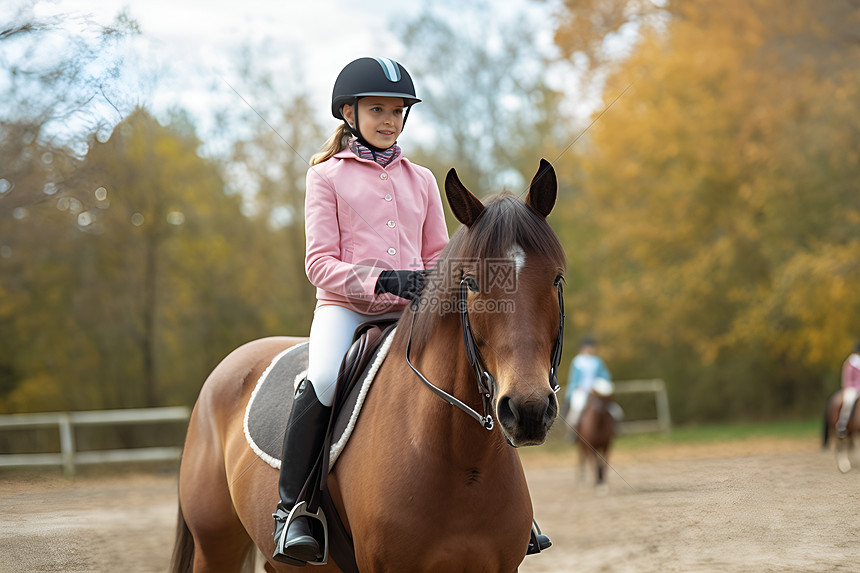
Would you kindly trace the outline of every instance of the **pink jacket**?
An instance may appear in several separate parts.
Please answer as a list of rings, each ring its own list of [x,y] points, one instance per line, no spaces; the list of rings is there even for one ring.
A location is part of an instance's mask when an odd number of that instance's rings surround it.
[[[844,361],[842,372],[842,387],[845,388],[851,387],[860,390],[860,354],[853,353]]]
[[[403,309],[408,302],[391,294],[374,295],[375,282],[383,269],[403,269],[412,270],[432,268],[448,241],[448,237],[439,190],[434,177],[428,169],[411,163],[401,155],[385,168],[372,161],[359,158],[347,149],[308,170],[305,206],[306,234],[306,273],[311,283],[317,287],[317,307],[328,304],[342,305],[366,314],[379,314]]]

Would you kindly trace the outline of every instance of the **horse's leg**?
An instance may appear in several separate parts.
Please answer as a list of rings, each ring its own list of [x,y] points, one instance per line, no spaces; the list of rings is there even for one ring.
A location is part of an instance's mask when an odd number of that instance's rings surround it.
[[[840,438],[837,434],[836,427],[842,408],[841,390],[839,391],[828,400],[827,411],[827,422],[828,430],[832,431],[835,438],[835,445],[834,447],[837,466],[840,472],[845,473],[851,469],[851,464],[848,458],[846,449],[847,445],[846,438]],[[826,442],[829,431],[825,435],[824,441]]]
[[[169,569],[170,573],[185,573],[192,568],[194,553],[194,541],[182,511],[181,504],[178,504],[178,516],[175,543],[172,555]]]
[[[822,449],[826,451],[829,442],[831,425],[830,414],[832,398],[829,398],[826,403],[824,411],[823,419],[822,440]]]
[[[583,482],[587,481],[587,460],[590,453],[581,435],[579,437],[578,460],[577,482]]]
[[[208,427],[203,415],[194,415],[190,424],[180,471],[179,488],[181,508],[194,541],[193,573],[210,573],[242,571],[251,547],[251,541],[237,517],[228,489],[221,449],[212,427]]]
[[[851,463],[848,454],[848,444],[849,438],[837,438],[836,445],[837,468],[843,473],[848,472],[851,468]]]
[[[274,551],[273,529],[274,525],[272,514],[278,502],[277,470],[269,466],[246,448],[248,453],[234,465],[234,473],[232,477],[233,489],[233,503],[246,531],[265,558],[270,568],[277,567],[279,571],[285,566],[269,561]]]
[[[607,465],[608,445],[604,444],[604,445],[597,447],[598,461],[598,468],[597,481],[598,485],[603,484],[605,480],[606,469]]]
[[[607,478],[606,471],[608,464],[607,458],[608,454],[608,444],[604,444],[596,447],[595,458],[597,469],[596,489],[599,495],[605,495],[609,490],[609,486],[607,482]]]

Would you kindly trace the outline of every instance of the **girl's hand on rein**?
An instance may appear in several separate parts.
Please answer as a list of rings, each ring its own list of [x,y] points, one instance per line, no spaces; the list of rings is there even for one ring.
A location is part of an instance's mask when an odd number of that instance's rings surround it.
[[[411,271],[407,270],[384,270],[379,276],[375,288],[375,294],[391,293],[407,300],[413,300],[419,298],[424,287],[426,270]]]

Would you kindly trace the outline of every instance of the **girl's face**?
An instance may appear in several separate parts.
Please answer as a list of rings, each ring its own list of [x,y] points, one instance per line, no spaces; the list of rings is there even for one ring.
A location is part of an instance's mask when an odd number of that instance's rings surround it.
[[[404,113],[405,109],[403,98],[368,96],[360,99],[357,105],[359,116],[359,129],[365,140],[375,147],[385,149],[394,145],[403,128]],[[343,106],[342,114],[350,125],[355,126],[355,111],[352,105],[347,104]]]

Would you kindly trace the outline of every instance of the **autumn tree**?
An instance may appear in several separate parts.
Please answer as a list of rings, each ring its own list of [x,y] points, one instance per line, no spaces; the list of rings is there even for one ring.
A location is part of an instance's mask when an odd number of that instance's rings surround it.
[[[62,16],[42,17],[35,14],[36,1],[24,0],[0,13],[0,120],[0,302],[0,402],[16,389],[24,378],[34,376],[34,366],[22,358],[40,349],[52,328],[45,322],[35,332],[28,328],[44,320],[49,308],[30,308],[33,269],[46,254],[42,247],[51,243],[59,253],[67,249],[75,218],[84,208],[75,176],[94,133],[106,134],[120,118],[114,106],[123,99],[116,90],[120,80],[121,59],[112,49],[137,30],[135,22],[122,12],[109,26],[100,26],[81,18],[70,20]],[[45,387],[40,395],[45,408],[57,404],[60,396]],[[58,319],[55,329],[65,329],[63,308],[56,308]],[[61,267],[53,267],[50,280],[62,282]],[[50,217],[36,219],[30,215],[46,207]],[[53,284],[52,302],[62,298],[59,285]],[[64,214],[53,208],[62,204]]]
[[[130,35],[138,32],[137,23],[122,11],[110,26],[99,26],[81,17],[56,16],[40,17],[34,13],[35,1],[26,1],[3,13],[0,22],[0,72],[4,105],[0,117],[0,217],[21,216],[28,205],[51,200],[56,196],[71,193],[75,183],[70,180],[76,163],[85,154],[92,135],[98,133],[107,134],[121,118],[115,107],[125,101],[120,89],[122,57],[113,49]]]
[[[410,139],[414,147],[408,151],[409,156],[431,168],[441,181],[450,167],[456,167],[463,180],[480,194],[499,192],[503,187],[522,193],[534,174],[541,156],[555,161],[572,136],[565,122],[561,93],[549,84],[548,50],[537,41],[537,25],[524,13],[502,12],[483,2],[468,6],[454,2],[437,2],[412,19],[398,25],[408,59],[403,62],[413,75],[422,101],[413,111],[427,127],[425,140]]]
[[[122,122],[107,141],[93,144],[76,179],[87,183],[76,195],[86,199],[79,205],[71,205],[67,196],[42,204],[20,220],[14,236],[26,244],[26,256],[13,256],[8,263],[17,270],[18,298],[11,324],[24,350],[15,361],[17,379],[0,407],[9,410],[133,407],[192,402],[208,372],[232,349],[264,334],[267,309],[260,301],[258,285],[268,280],[267,267],[256,257],[254,246],[266,243],[268,231],[243,216],[239,197],[227,193],[217,164],[198,155],[199,141],[186,124],[179,128],[162,125],[140,108]]]
[[[268,47],[264,44],[246,46],[237,59],[235,76],[227,90],[234,96],[220,113],[221,134],[230,144],[228,151],[218,156],[231,189],[243,198],[243,213],[256,224],[267,229],[266,240],[254,246],[259,263],[270,275],[258,284],[260,303],[265,306],[266,332],[284,334],[283,328],[290,327],[289,334],[304,335],[308,333],[315,301],[315,291],[308,281],[304,269],[305,241],[304,216],[305,182],[310,160],[328,137],[318,120],[319,110],[312,103],[303,79],[306,73],[301,67],[300,58],[293,58],[290,68],[274,70],[264,64]]]
[[[847,294],[859,290],[857,229],[860,198],[856,189],[859,124],[855,113],[858,91],[856,24],[859,10],[847,3],[775,3],[769,0],[729,4],[700,0],[649,6],[662,17],[642,20],[628,56],[610,65],[605,88],[607,101],[632,82],[632,91],[594,126],[584,158],[584,197],[575,207],[597,225],[594,240],[587,244],[593,280],[583,295],[592,304],[578,318],[581,328],[591,326],[607,343],[604,349],[618,372],[632,377],[661,376],[668,379],[675,409],[683,420],[814,412],[859,329],[857,301]],[[618,30],[625,19],[635,20],[648,2],[568,3],[567,10],[612,8],[602,30]],[[564,21],[556,36],[568,54],[585,48],[572,40],[582,23],[602,21],[581,11]],[[595,26],[592,45],[597,45],[602,27]]]

